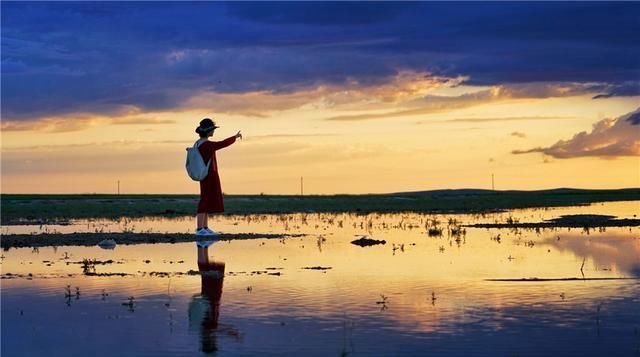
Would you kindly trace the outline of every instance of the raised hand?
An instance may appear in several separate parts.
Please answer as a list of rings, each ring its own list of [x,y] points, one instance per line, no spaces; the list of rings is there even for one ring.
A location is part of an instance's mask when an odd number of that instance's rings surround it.
[[[238,131],[236,135],[235,134],[235,138],[240,139],[242,139],[242,136],[241,131]]]

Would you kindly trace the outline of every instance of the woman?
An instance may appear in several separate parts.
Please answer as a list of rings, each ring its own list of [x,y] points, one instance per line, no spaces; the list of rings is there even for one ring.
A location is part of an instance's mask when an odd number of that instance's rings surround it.
[[[199,134],[200,138],[197,142],[198,149],[205,162],[211,161],[208,174],[204,180],[200,181],[200,192],[201,196],[197,210],[197,223],[196,236],[214,236],[219,234],[208,228],[208,213],[224,212],[223,198],[215,152],[234,143],[237,138],[243,138],[239,130],[237,134],[219,142],[207,140],[213,135],[215,129],[219,127],[210,118],[204,118],[195,130]]]

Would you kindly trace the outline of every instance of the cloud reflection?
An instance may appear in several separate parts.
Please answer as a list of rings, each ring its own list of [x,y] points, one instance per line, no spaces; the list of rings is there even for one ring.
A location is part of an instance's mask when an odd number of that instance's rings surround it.
[[[607,269],[618,270],[622,272],[633,276],[640,277],[640,238],[630,234],[625,234],[618,232],[608,232],[605,234],[595,234],[588,236],[582,234],[572,233],[562,234],[558,237],[550,237],[544,243],[560,250],[573,252],[578,257],[592,258],[596,269]]]

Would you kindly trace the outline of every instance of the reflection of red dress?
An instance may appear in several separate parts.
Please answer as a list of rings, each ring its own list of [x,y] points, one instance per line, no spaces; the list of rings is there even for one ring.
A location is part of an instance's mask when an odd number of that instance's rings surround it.
[[[205,162],[211,161],[209,172],[206,178],[200,182],[200,189],[201,197],[198,206],[197,213],[208,213],[223,212],[224,208],[222,192],[220,180],[218,172],[217,162],[215,152],[234,143],[236,139],[234,135],[222,141],[217,142],[213,141],[206,141],[198,147],[199,151]]]
[[[201,274],[201,293],[208,301],[210,305],[209,313],[205,317],[202,322],[202,327],[206,330],[216,329],[218,324],[220,302],[222,294],[224,273],[225,269],[225,262],[213,262],[202,263],[198,263],[198,267]]]

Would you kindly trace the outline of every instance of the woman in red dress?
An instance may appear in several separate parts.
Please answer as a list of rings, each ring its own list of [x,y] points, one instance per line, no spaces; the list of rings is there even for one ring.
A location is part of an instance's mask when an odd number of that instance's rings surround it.
[[[208,174],[204,180],[200,181],[200,193],[201,195],[197,210],[197,224],[196,235],[201,236],[210,236],[219,234],[208,228],[208,213],[218,213],[224,211],[223,197],[215,152],[234,143],[237,138],[242,138],[240,131],[235,135],[228,138],[222,141],[209,141],[208,138],[212,136],[215,130],[218,126],[209,118],[204,118],[195,130],[200,136],[198,142],[198,149],[205,162],[211,161]]]

